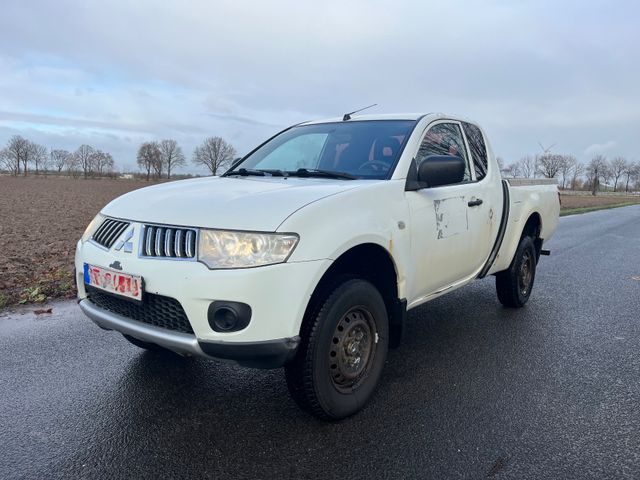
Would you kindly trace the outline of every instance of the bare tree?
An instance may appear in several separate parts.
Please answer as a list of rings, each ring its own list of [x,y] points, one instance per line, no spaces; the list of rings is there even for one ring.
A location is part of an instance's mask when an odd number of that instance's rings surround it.
[[[80,162],[78,158],[75,154],[69,154],[66,161],[65,165],[67,174],[73,176],[71,177],[76,178],[79,176],[80,168]]]
[[[22,163],[23,156],[27,155],[27,149],[29,145],[29,141],[19,135],[15,135],[8,140],[6,148],[2,152],[2,162],[7,168],[12,175],[20,175],[20,166]]]
[[[58,149],[51,150],[50,156],[52,165],[55,169],[56,168],[58,173],[61,173],[62,169],[67,165],[68,159],[71,154],[66,150]]]
[[[608,167],[606,158],[602,155],[595,155],[590,162],[586,169],[587,178],[591,188],[592,195],[596,195],[600,183],[604,178]]]
[[[6,170],[12,173],[12,171],[10,161],[7,154],[6,149],[0,149],[0,169],[2,170]]]
[[[548,153],[539,156],[537,164],[538,170],[543,177],[550,178],[555,178],[561,170],[564,159],[563,155]]]
[[[155,160],[152,165],[154,173],[154,176],[158,178],[162,178],[163,173],[164,169],[164,159],[162,155],[161,151],[159,147],[159,143],[155,142],[156,146],[157,146],[160,153]]]
[[[507,166],[507,170],[509,174],[512,178],[515,178],[521,175],[521,166],[520,162],[516,162],[512,163]]]
[[[21,165],[25,165],[25,173],[26,171],[26,166],[29,160],[29,141],[19,135],[15,135],[10,138],[4,151],[4,162],[10,172],[14,175],[19,175],[21,171]]]
[[[83,144],[78,148],[74,154],[78,162],[79,167],[82,169],[84,178],[87,178],[88,173],[90,173],[91,169],[91,157],[95,151],[93,147]]]
[[[90,171],[95,173],[99,176],[103,176],[107,172],[111,171],[114,166],[114,161],[111,155],[100,150],[96,150],[91,154],[90,159]]]
[[[636,177],[640,172],[640,163],[627,162],[623,175],[626,176],[625,192],[629,192],[629,184],[632,178]]]
[[[46,147],[42,145],[37,144],[33,142],[29,141],[28,152],[29,157],[29,161],[34,165],[35,174],[38,175],[41,170],[46,170],[47,163],[49,158],[48,152]]]
[[[157,142],[144,142],[139,148],[137,156],[137,165],[144,171],[146,171],[146,178],[149,182],[151,171],[155,169],[155,165],[161,162],[161,152],[158,146]]]
[[[574,190],[577,188],[578,181],[580,177],[584,174],[585,168],[583,164],[576,158],[571,155],[569,161],[571,165],[571,189]]]
[[[210,137],[205,139],[202,145],[195,148],[193,155],[193,163],[197,165],[202,165],[208,168],[213,176],[220,171],[225,169],[230,163],[236,154],[235,148],[220,137]]]
[[[619,156],[612,159],[610,163],[610,167],[611,175],[614,181],[614,191],[616,191],[618,182],[628,167],[628,161],[623,157]]]
[[[185,166],[186,164],[185,157],[180,146],[179,146],[175,140],[171,139],[165,139],[158,144],[161,152],[162,162],[167,169],[167,179],[170,179],[172,170],[180,166]]]
[[[519,161],[520,165],[520,169],[523,177],[526,178],[530,178],[534,177],[537,170],[537,157],[533,157],[528,154]]]
[[[612,181],[613,181],[613,176],[611,166],[609,161],[607,161],[601,171],[602,172],[601,176],[602,180],[602,184],[603,182],[606,188],[610,186]]]
[[[562,177],[562,181],[561,188],[564,189],[566,188],[567,182],[572,170],[573,164],[576,160],[576,158],[570,155],[563,155],[562,161],[560,167],[559,173],[560,173]]]

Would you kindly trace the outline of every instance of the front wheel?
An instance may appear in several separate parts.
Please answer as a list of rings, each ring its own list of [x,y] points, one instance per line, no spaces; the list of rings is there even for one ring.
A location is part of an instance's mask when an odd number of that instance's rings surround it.
[[[388,348],[388,320],[385,304],[378,290],[369,282],[359,279],[353,279],[340,284],[320,302],[319,307],[304,320],[301,335],[301,343],[293,361],[284,367],[288,388],[293,398],[302,409],[322,419],[329,420],[342,419],[359,411],[371,396],[380,378]]]
[[[505,307],[516,308],[524,306],[529,299],[535,278],[536,264],[537,256],[533,240],[530,236],[526,236],[521,239],[509,269],[496,274],[496,289],[499,300]]]

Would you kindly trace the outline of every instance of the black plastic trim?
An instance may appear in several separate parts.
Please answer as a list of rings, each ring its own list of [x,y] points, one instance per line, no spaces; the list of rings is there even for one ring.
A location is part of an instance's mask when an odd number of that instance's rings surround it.
[[[241,302],[229,301],[214,301],[209,305],[207,314],[208,322],[213,331],[226,333],[238,331],[242,330],[248,326],[250,322],[252,314],[252,310],[249,305]],[[215,314],[222,309],[227,309],[233,312],[237,319],[236,323],[231,329],[222,329],[215,321]]]
[[[502,244],[506,230],[509,215],[510,205],[510,199],[508,181],[503,179],[502,181],[503,199],[503,209],[501,219],[500,228],[499,226],[497,237],[492,250],[484,266],[478,275],[478,279],[484,278],[493,264]]]
[[[404,299],[396,299],[393,306],[393,310],[389,318],[390,329],[389,348],[396,348],[400,346],[402,339],[407,316],[407,300],[403,298]]]
[[[270,369],[281,367],[293,358],[300,342],[300,336],[260,342],[228,342],[198,341],[200,347],[204,353],[213,357],[220,359],[234,360],[240,365],[253,368]]]

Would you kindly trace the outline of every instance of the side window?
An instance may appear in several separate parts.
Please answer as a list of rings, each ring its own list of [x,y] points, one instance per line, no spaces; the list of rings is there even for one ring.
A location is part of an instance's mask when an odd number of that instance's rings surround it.
[[[419,166],[422,161],[427,157],[433,155],[449,155],[462,157],[465,161],[466,167],[463,182],[467,182],[471,181],[471,176],[469,164],[469,160],[460,128],[457,124],[451,123],[439,123],[430,128],[426,133],[419,148],[416,158],[416,164]]]
[[[486,176],[488,169],[488,159],[486,147],[482,133],[479,128],[475,125],[467,123],[462,123],[463,127],[469,146],[477,180],[481,180]]]

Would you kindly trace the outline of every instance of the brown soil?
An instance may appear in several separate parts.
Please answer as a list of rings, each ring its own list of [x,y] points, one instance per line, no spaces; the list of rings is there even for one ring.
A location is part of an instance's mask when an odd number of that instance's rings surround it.
[[[568,209],[609,205],[631,203],[640,203],[640,196],[609,195],[599,195],[595,196],[589,195],[561,195],[562,209]]]
[[[0,305],[29,301],[41,301],[51,297],[72,296],[74,292],[73,279],[73,260],[76,244],[90,220],[112,199],[129,191],[149,185],[147,182],[130,180],[88,180],[52,177],[18,177],[0,176]]]

